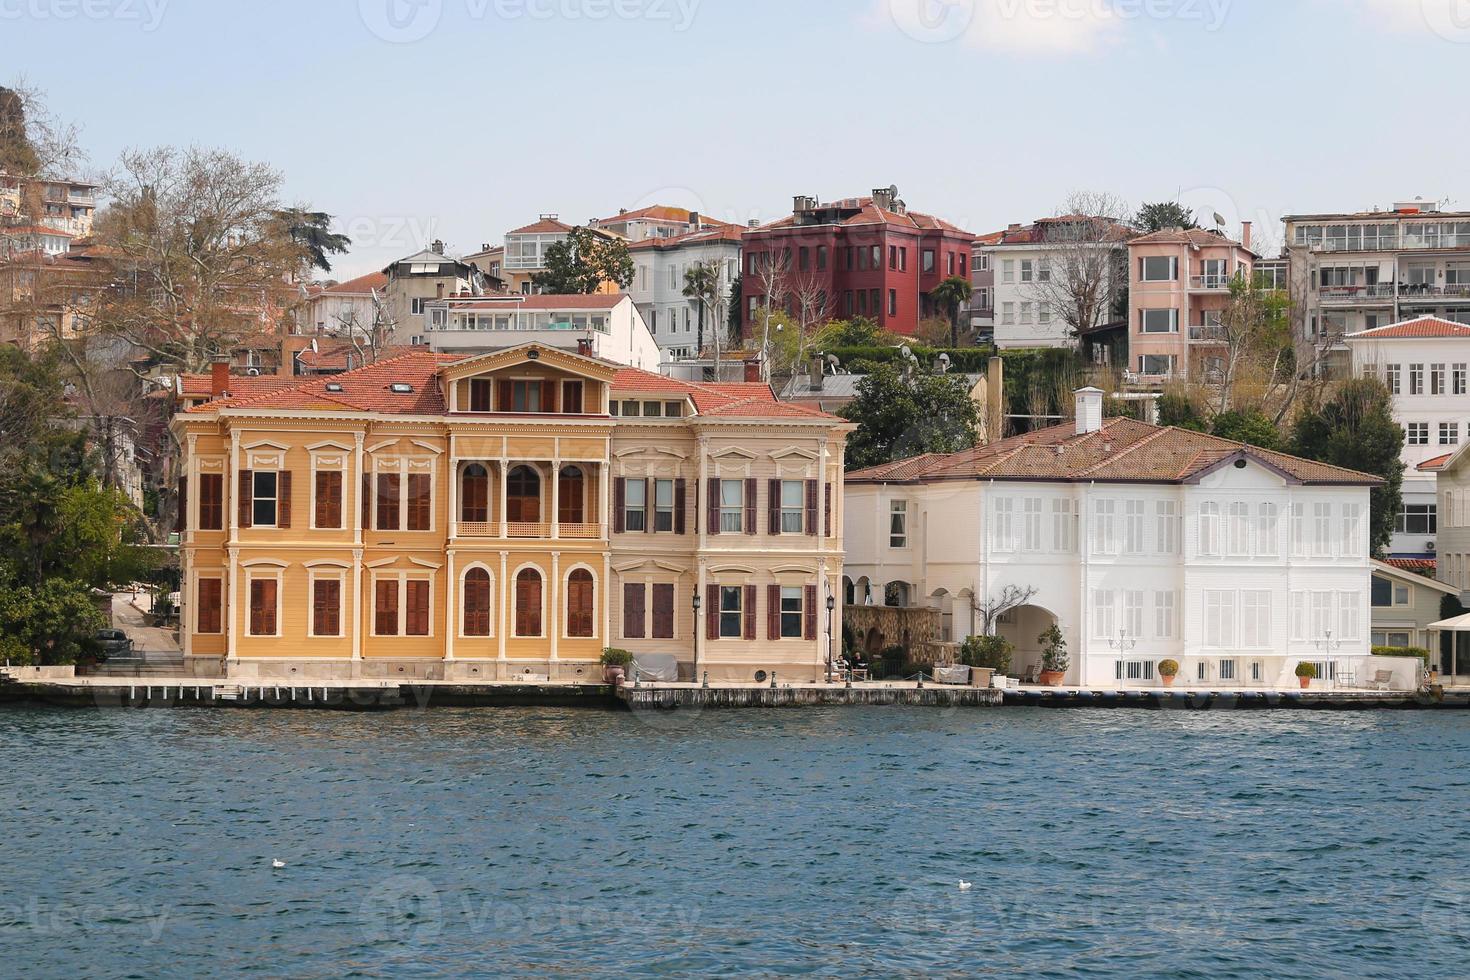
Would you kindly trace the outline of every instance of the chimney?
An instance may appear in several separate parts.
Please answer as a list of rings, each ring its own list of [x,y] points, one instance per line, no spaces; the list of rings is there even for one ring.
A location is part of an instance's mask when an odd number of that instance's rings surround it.
[[[1099,388],[1089,386],[1079,389],[1075,393],[1076,433],[1082,435],[1097,432],[1102,429],[1102,416],[1103,392]]]
[[[577,339],[577,353],[583,356],[589,357],[593,357],[592,343],[592,339],[587,337],[583,337]]]
[[[894,202],[894,196],[891,188],[875,188],[872,192],[872,198],[875,205],[881,209],[886,210],[892,210]]]
[[[1004,436],[1004,363],[1002,357],[992,356],[987,363],[986,400],[986,428],[989,441],[997,441]]]
[[[219,398],[228,396],[230,374],[230,362],[228,357],[218,356],[213,359],[211,366],[211,398]]]
[[[1251,249],[1252,223],[1249,221],[1242,221],[1241,230],[1241,243],[1246,250]]]
[[[810,389],[820,392],[824,389],[825,375],[824,363],[821,355],[815,355],[811,363],[810,370]]]
[[[701,225],[701,216],[699,212],[690,210],[689,214],[688,223],[696,229],[699,229]]]
[[[436,239],[430,244],[431,251],[442,256],[445,248],[444,241]]]
[[[744,381],[747,383],[757,383],[761,382],[761,365],[759,361],[751,359],[744,361]]]
[[[1015,232],[1020,230],[1022,226],[1020,223],[1009,223],[1007,230],[1009,232]]]

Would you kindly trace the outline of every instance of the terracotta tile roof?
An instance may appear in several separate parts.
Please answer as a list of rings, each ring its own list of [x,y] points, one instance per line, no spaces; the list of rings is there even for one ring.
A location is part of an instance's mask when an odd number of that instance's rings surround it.
[[[371,273],[343,282],[332,285],[320,284],[312,295],[366,294],[375,289],[382,291],[388,283],[388,277],[386,273],[380,271]]]
[[[1192,229],[1167,228],[1128,239],[1128,245],[1169,244],[1186,244],[1199,247],[1208,247],[1231,246],[1245,248],[1241,243],[1210,231],[1196,228]]]
[[[27,225],[15,227],[0,227],[0,235],[15,236],[36,235],[70,238],[76,237],[69,233],[39,225]]]
[[[253,397],[261,394],[288,389],[300,385],[301,379],[294,377],[269,375],[251,376],[237,376],[231,375],[229,382],[228,392],[235,398]],[[185,374],[181,376],[181,396],[187,398],[210,397],[212,390],[212,378],[210,374]]]
[[[1419,339],[1465,337],[1470,338],[1470,325],[1450,321],[1430,315],[1416,318],[1356,332],[1345,336],[1345,340],[1364,339]]]
[[[973,234],[932,215],[909,210],[902,214],[878,207],[870,196],[819,204],[818,209],[829,209],[856,210],[855,214],[836,222],[844,226],[852,226],[868,224],[888,224],[922,230],[942,230],[973,238]],[[756,233],[795,226],[806,227],[797,223],[796,216],[792,215],[746,230],[746,234]],[[811,227],[821,227],[820,223]]]
[[[592,223],[600,225],[616,224],[640,219],[690,223],[694,214],[698,214],[702,225],[731,227],[738,228],[739,226],[714,219],[697,212],[691,212],[689,209],[662,205],[654,205],[596,220]]]
[[[1426,460],[1418,464],[1416,468],[1420,471],[1429,472],[1435,472],[1441,470],[1455,453],[1447,453],[1442,455]]]
[[[1381,482],[1377,477],[1183,429],[1156,426],[1126,418],[1112,418],[1098,431],[1078,436],[1074,423],[1063,423],[953,454],[923,456],[848,473],[847,482],[925,482],[954,479],[1060,482],[1183,483],[1204,475],[1209,469],[1237,457],[1251,458],[1295,481],[1308,484],[1372,486]]]
[[[507,232],[508,235],[521,234],[549,234],[569,232],[573,230],[572,226],[555,219],[541,219],[532,223]]]
[[[1121,224],[1111,222],[1105,218],[1074,214],[1039,219],[1031,224],[1007,229],[999,234],[1000,238],[994,244],[1003,246],[1008,245],[1038,244],[1058,239],[1048,237],[1050,228],[1080,222],[1104,222],[1107,226],[1108,240],[1122,242],[1133,236],[1133,230]]]
[[[1437,559],[1429,558],[1399,558],[1389,557],[1383,559],[1384,563],[1395,568],[1420,574],[1437,572]]]
[[[297,356],[302,364],[316,371],[345,371],[354,363],[362,360],[367,354],[358,350],[354,345],[348,342],[342,342],[331,346],[321,348],[314,352],[309,349],[303,350]],[[405,345],[388,346],[379,352],[374,360],[383,360],[426,348]]]
[[[977,246],[996,244],[1002,240],[1006,232],[1002,230],[979,236],[974,240],[973,244]]]
[[[505,294],[458,299],[452,305],[453,310],[494,310],[501,309],[546,310],[581,309],[594,310],[610,310],[629,297],[627,293],[597,294],[528,294],[509,293]]]
[[[629,244],[630,251],[671,249],[691,245],[707,244],[711,242],[726,241],[737,243],[742,241],[745,229],[734,225],[722,225],[721,227],[690,232],[682,235],[661,238],[653,237]]]
[[[471,358],[458,354],[437,353],[416,347],[402,354],[341,374],[304,379],[270,379],[288,384],[268,391],[243,393],[190,408],[191,413],[208,414],[222,408],[344,412],[361,411],[390,414],[443,415],[448,411],[437,375],[442,367]],[[632,367],[619,367],[611,384],[613,394],[643,394],[689,396],[700,415],[721,418],[826,420],[838,424],[844,420],[809,408],[778,401],[768,384],[731,384],[711,385],[682,381]],[[394,393],[390,386],[404,382],[414,387],[411,393]],[[329,390],[329,384],[342,390]]]

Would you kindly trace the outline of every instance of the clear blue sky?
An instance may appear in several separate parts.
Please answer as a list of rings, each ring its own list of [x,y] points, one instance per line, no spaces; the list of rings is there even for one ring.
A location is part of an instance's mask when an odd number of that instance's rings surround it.
[[[1281,213],[1365,207],[1419,194],[1470,206],[1466,161],[1470,156],[1470,2],[1463,0],[635,0],[0,0],[6,71],[44,89],[56,113],[80,123],[92,166],[109,167],[124,146],[218,144],[284,171],[288,198],[329,211],[359,243],[336,270],[342,277],[372,270],[438,236],[465,252],[548,210],[574,222],[653,202],[683,204],[731,220],[782,217],[797,192],[835,199],[896,182],[908,204],[981,233],[1051,213],[1073,189],[1109,190],[1131,201],[1175,198],[1276,235]]]

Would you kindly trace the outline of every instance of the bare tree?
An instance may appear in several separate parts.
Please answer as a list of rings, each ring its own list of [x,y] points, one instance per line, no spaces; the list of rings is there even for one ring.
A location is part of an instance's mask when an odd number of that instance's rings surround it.
[[[812,336],[819,327],[830,319],[832,314],[832,299],[828,291],[828,281],[814,272],[796,275],[791,283],[790,294],[794,302],[794,311],[798,333],[796,345],[796,362],[801,363],[805,357],[808,338]]]
[[[772,315],[775,309],[785,309],[788,300],[791,262],[790,250],[778,251],[769,251],[760,255],[755,263],[754,282],[760,296],[759,305],[761,316],[761,342],[763,354],[763,369],[769,381],[769,351],[772,333]]]
[[[1117,298],[1127,281],[1126,243],[1132,233],[1127,223],[1130,211],[1125,202],[1111,194],[1096,192],[1073,192],[1056,216],[1037,223],[1041,242],[1048,248],[1025,291],[1039,303],[1045,304],[1052,314],[1067,324],[1074,336],[1107,321]]]
[[[1040,591],[1033,586],[1006,585],[997,596],[981,601],[972,586],[972,609],[979,619],[982,630],[981,635],[990,636],[995,635],[995,626],[1002,615],[1029,602]]]
[[[80,130],[75,124],[62,121],[49,109],[44,92],[22,77],[7,87],[0,87],[0,168],[20,177],[75,177],[74,171],[86,160],[78,142]],[[40,215],[38,211],[26,211],[31,218]]]

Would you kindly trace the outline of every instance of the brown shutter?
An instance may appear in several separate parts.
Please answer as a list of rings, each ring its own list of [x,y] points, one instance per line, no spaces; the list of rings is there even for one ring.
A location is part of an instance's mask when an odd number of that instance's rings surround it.
[[[381,473],[377,475],[377,520],[376,525],[379,530],[399,530],[400,523],[399,516],[399,474]]]
[[[617,477],[614,481],[613,528],[615,533],[623,533],[625,529],[626,477]]]
[[[655,531],[657,508],[655,498],[655,480],[651,478],[645,478],[644,511],[645,532],[651,533]]]
[[[711,583],[707,586],[706,599],[706,639],[715,640],[719,638],[720,598],[720,586]]]
[[[291,470],[278,472],[277,483],[277,528],[290,528],[292,512],[291,504],[292,476]]]
[[[768,482],[768,534],[778,536],[781,532],[781,480],[771,478]]]
[[[264,608],[263,581],[256,580],[249,583],[249,633],[254,636],[263,632]]]
[[[813,585],[805,586],[803,607],[804,621],[804,635],[807,640],[816,640],[817,594],[817,588]]]
[[[342,524],[342,473],[334,471],[323,471],[316,474],[315,522],[318,528],[340,528]]]
[[[497,411],[502,412],[510,412],[512,409],[512,390],[511,383],[506,380],[496,380],[497,402]]]
[[[375,621],[374,632],[381,636],[394,636],[398,634],[398,579],[386,579],[377,581],[375,591]]]
[[[756,497],[757,489],[757,481],[753,478],[746,478],[744,485],[744,508],[745,512],[744,519],[744,530],[747,535],[755,535],[757,531],[756,523],[757,501]]]
[[[825,535],[828,537],[835,537],[835,533],[832,522],[833,485],[830,482],[824,485],[824,519]]]
[[[406,636],[429,636],[429,607],[430,601],[429,582],[424,580],[411,580],[406,583]]]
[[[777,640],[781,638],[780,622],[781,618],[781,588],[779,584],[772,584],[767,586],[767,632],[769,640]]]
[[[409,498],[407,529],[423,531],[432,527],[431,477],[428,473],[409,474],[407,481],[407,487]]]
[[[241,469],[238,475],[238,525],[242,528],[248,528],[252,526],[253,501],[253,474],[251,470]]]
[[[818,482],[814,480],[807,480],[805,487],[806,506],[805,527],[806,534],[814,536],[818,534],[817,518],[818,508]]]
[[[542,381],[541,385],[542,393],[542,409],[546,414],[558,414],[558,391],[559,385],[550,381]]]
[[[687,494],[686,481],[682,478],[676,478],[674,482],[674,533],[681,535],[686,533],[686,522]]]
[[[181,476],[178,481],[177,502],[177,510],[175,524],[175,530],[182,535],[188,530],[188,476]]]
[[[195,490],[199,512],[196,530],[221,530],[223,526],[223,476],[219,474],[202,474]]]
[[[721,533],[720,528],[720,478],[712,477],[707,480],[707,496],[706,505],[708,529],[708,533],[712,535]]]
[[[645,589],[643,583],[624,583],[624,606],[624,636],[628,638],[644,638],[646,633],[645,624]]]
[[[215,578],[200,578],[197,583],[198,599],[198,609],[196,621],[197,632],[213,634],[221,632],[221,608],[222,580]]]
[[[743,632],[745,640],[756,640],[756,595],[757,591],[755,585],[744,585],[743,590]]]
[[[671,640],[674,636],[674,615],[675,585],[666,583],[655,583],[652,588],[653,624],[652,637]]]

